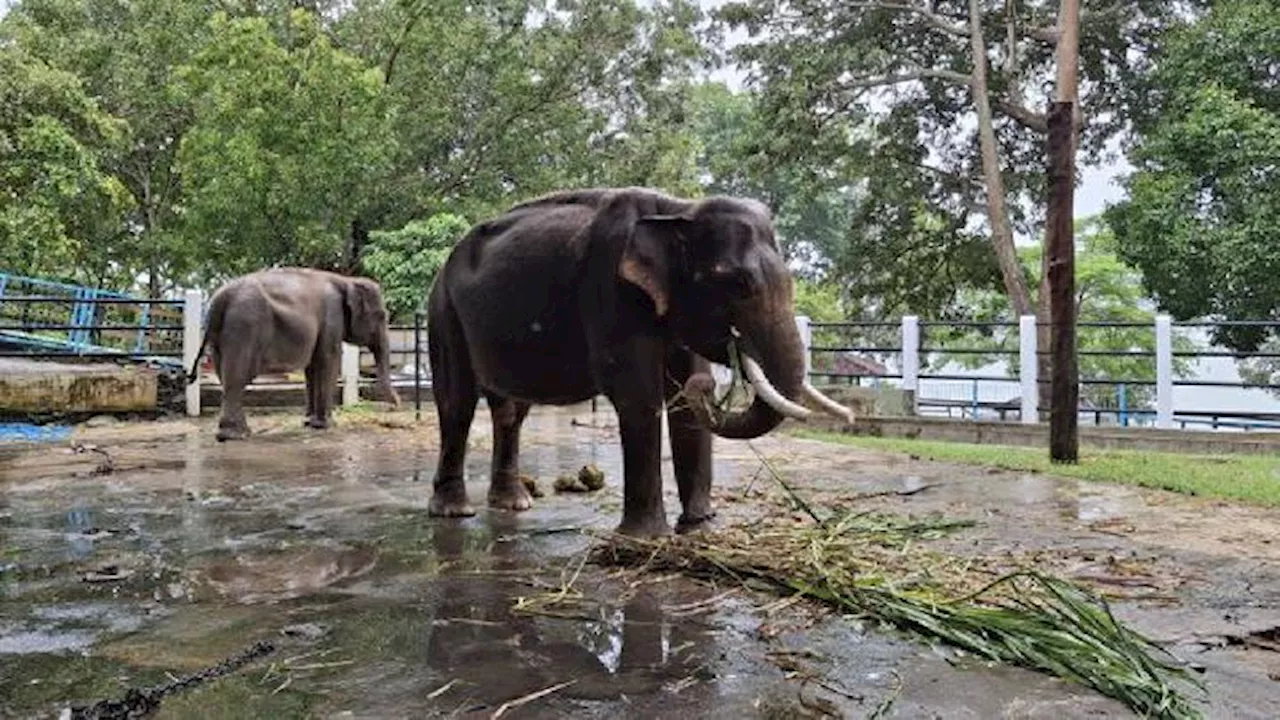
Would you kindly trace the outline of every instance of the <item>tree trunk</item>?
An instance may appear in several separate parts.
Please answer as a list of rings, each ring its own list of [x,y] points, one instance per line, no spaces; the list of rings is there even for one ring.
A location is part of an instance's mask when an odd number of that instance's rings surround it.
[[[1035,310],[1022,267],[1018,259],[1006,204],[1006,193],[1000,166],[991,110],[987,77],[986,45],[982,29],[982,16],[979,0],[969,0],[969,24],[973,68],[970,85],[977,115],[981,157],[986,189],[986,203],[993,244],[1008,297],[1017,316],[1032,314]]]
[[[354,275],[360,274],[363,249],[368,243],[369,231],[357,216],[351,223],[345,264],[347,272]]]

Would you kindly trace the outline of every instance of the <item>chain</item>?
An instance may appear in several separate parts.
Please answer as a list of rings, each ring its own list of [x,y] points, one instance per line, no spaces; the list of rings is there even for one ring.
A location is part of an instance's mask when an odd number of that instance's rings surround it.
[[[156,711],[165,696],[234,672],[243,666],[275,651],[275,645],[268,641],[259,641],[247,649],[226,659],[220,663],[165,684],[143,689],[130,688],[122,700],[102,700],[89,707],[81,706],[71,707],[70,720],[127,720],[147,717]]]

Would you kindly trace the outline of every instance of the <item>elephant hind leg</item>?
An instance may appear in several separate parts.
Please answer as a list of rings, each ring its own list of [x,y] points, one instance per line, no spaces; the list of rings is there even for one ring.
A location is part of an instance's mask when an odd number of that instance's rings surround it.
[[[463,517],[476,514],[467,497],[464,467],[469,432],[479,398],[477,385],[461,326],[456,317],[436,295],[442,289],[437,285],[433,292],[428,317],[428,351],[441,441],[436,475],[433,482],[433,491],[429,506],[429,514],[434,516]]]
[[[305,416],[303,422],[303,427],[313,427],[313,421],[315,417],[315,409],[316,379],[314,369],[312,364],[308,364],[304,370],[306,389],[305,388],[306,402]]]
[[[244,401],[246,386],[250,384],[256,375],[252,366],[252,360],[243,352],[229,354],[224,352],[215,357],[216,369],[223,392],[218,430],[215,437],[219,442],[244,439],[251,435],[244,412]]]
[[[520,428],[530,409],[530,404],[501,397],[486,391],[485,396],[489,406],[493,425],[493,447],[491,476],[488,502],[491,507],[510,510],[523,511],[532,507],[532,497],[519,478],[518,463]]]

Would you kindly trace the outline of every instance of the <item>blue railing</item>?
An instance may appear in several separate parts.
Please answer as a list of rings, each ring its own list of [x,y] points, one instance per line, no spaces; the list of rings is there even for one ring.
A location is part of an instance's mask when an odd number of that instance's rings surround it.
[[[4,273],[0,273],[0,351],[0,356],[19,357],[124,357],[143,358],[164,364],[181,365],[181,300],[152,300],[112,291]]]

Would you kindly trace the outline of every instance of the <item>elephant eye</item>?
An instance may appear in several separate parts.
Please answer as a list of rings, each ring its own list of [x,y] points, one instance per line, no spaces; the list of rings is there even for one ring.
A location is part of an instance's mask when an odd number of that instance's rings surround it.
[[[730,297],[739,298],[749,296],[753,289],[750,274],[742,268],[730,268],[718,266],[703,274],[707,285],[714,290]]]

